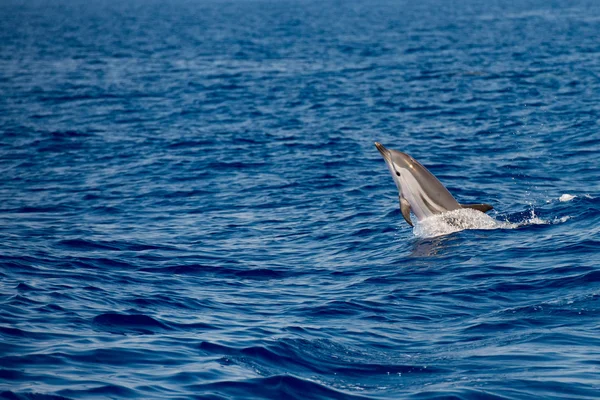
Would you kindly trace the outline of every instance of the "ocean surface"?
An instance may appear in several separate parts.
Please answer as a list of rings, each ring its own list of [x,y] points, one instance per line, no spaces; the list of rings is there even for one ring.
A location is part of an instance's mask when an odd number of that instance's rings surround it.
[[[405,1],[117,0],[4,0],[0,4],[0,399],[26,400],[107,399],[600,399],[600,2],[580,0]],[[432,171],[461,203],[492,203],[491,219],[473,217],[470,226],[452,226],[434,218],[411,228],[400,214],[397,189],[373,141],[409,153]]]

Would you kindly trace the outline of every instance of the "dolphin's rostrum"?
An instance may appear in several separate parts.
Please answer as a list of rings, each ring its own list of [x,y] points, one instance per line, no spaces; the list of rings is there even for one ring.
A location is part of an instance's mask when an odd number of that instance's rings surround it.
[[[377,148],[384,158],[398,189],[401,212],[407,223],[413,226],[410,215],[411,211],[419,221],[436,214],[463,208],[470,208],[484,212],[491,210],[492,206],[488,204],[459,204],[450,193],[434,175],[421,164],[409,155],[399,151],[387,149],[379,143],[375,142]]]

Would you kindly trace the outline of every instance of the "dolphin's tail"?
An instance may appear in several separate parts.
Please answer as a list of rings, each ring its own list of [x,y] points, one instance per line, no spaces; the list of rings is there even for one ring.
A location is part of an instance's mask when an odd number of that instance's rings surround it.
[[[488,204],[480,203],[482,204],[460,204],[462,208],[469,208],[477,210],[485,213],[485,212],[489,211],[493,209],[493,206]]]

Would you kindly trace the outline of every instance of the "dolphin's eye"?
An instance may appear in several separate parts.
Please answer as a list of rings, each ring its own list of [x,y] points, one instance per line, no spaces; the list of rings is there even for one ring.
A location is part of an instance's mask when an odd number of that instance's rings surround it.
[[[397,171],[396,170],[396,175],[400,177],[402,175]]]

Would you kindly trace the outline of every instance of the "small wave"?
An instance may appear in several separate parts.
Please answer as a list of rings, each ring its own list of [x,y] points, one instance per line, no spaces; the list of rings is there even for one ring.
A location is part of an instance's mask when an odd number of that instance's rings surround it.
[[[352,394],[331,388],[313,379],[301,378],[291,375],[276,375],[264,378],[253,378],[245,380],[237,380],[223,381],[194,385],[190,386],[194,391],[209,395],[214,398],[222,398],[221,396],[229,398],[249,398],[248,394],[252,393],[252,398],[277,399],[324,399],[328,398],[335,399],[366,399],[367,397]]]
[[[536,225],[542,225],[560,223],[567,221],[571,217],[565,216],[551,220],[553,221],[543,219],[537,216],[534,209],[532,209],[529,216],[522,220],[517,222],[499,221],[482,212],[472,209],[459,209],[436,215],[425,219],[417,223],[413,230],[414,234],[419,237],[428,238],[445,235],[465,230],[482,230],[505,229],[515,229],[523,226]]]
[[[593,196],[589,194],[581,194],[577,195],[566,193],[564,193],[556,199],[555,198],[551,198],[547,200],[546,199],[546,203],[551,203],[557,200],[562,203],[570,202],[576,199],[577,199],[577,202],[582,201],[586,202],[587,204],[586,200],[596,200],[596,197]]]
[[[398,374],[428,375],[446,373],[447,369],[422,365],[406,358],[386,358],[386,362],[381,362],[381,358],[360,352],[348,347],[339,346],[326,341],[295,340],[291,339],[274,341],[264,345],[257,345],[245,347],[231,347],[226,345],[204,341],[200,344],[199,349],[207,355],[218,355],[223,356],[219,362],[225,365],[237,364],[255,371],[259,374],[268,375],[282,369],[300,376],[314,376],[314,374],[351,378],[366,377],[375,375]],[[339,387],[339,380],[334,386]]]
[[[577,196],[569,194],[563,194],[559,197],[559,201],[562,202],[567,202],[572,200],[577,197]]]
[[[181,275],[212,275],[224,277],[235,277],[252,280],[259,280],[282,279],[291,275],[291,272],[279,269],[263,268],[238,269],[219,266],[213,266],[197,264],[183,265],[161,267],[144,267],[139,269],[139,271],[154,273],[172,274]]]
[[[176,330],[202,330],[215,329],[215,327],[207,323],[196,321],[181,323],[157,319],[144,314],[128,314],[107,313],[96,316],[93,320],[94,325],[100,329],[115,334],[151,334]]]
[[[82,398],[86,396],[95,396],[107,398],[131,398],[138,397],[138,392],[127,387],[115,384],[108,384],[84,389],[67,389],[60,392],[68,396],[72,396],[75,398]]]

